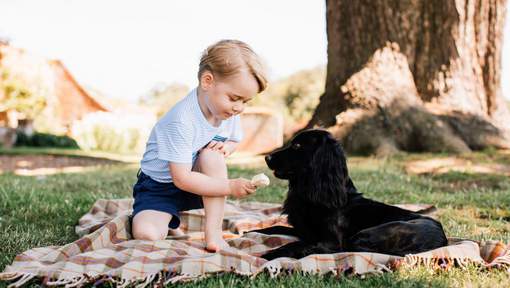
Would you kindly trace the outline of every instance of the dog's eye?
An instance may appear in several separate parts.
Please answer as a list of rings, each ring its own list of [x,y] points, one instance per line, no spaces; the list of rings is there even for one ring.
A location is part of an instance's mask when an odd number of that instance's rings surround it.
[[[301,144],[297,143],[294,143],[292,146],[293,149],[296,150],[300,149],[301,148]]]

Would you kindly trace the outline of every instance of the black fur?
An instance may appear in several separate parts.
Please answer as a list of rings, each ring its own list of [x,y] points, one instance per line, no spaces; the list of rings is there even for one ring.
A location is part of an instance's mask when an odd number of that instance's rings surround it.
[[[256,231],[267,234],[283,234],[297,236],[299,240],[266,253],[262,257],[269,260],[280,257],[300,258],[312,254],[332,253],[349,251],[356,252],[375,252],[401,256],[411,253],[416,253],[447,245],[447,240],[441,224],[434,219],[393,206],[388,205],[365,198],[357,191],[349,176],[345,158],[341,145],[325,130],[308,130],[300,133],[291,140],[288,145],[277,150],[266,156],[266,162],[277,178],[289,180],[289,191],[283,206],[283,213],[288,215],[288,221],[293,228],[278,226]]]

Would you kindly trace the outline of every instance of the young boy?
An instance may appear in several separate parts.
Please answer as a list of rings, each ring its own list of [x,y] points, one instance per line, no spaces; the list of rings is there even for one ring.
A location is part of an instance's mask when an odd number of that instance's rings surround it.
[[[214,252],[228,245],[222,237],[222,226],[226,196],[243,197],[255,192],[256,188],[245,178],[228,179],[225,158],[233,152],[242,137],[239,114],[243,111],[245,104],[267,87],[266,75],[260,59],[247,44],[236,40],[222,40],[208,47],[202,55],[198,72],[199,86],[192,91],[157,122],[150,135],[141,164],[141,171],[133,190],[134,202],[133,208],[132,233],[134,238],[150,240],[164,239],[168,232],[168,228],[177,229],[180,223],[179,212],[203,207],[205,211],[205,231],[206,249]],[[183,233],[178,230],[172,230],[174,234]]]

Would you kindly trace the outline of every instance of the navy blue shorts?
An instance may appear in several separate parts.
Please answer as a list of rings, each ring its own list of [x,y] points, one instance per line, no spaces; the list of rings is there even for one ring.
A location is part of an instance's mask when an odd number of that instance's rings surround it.
[[[175,186],[174,182],[166,183],[157,182],[139,170],[137,183],[133,186],[133,193],[134,201],[132,218],[141,211],[146,210],[155,210],[165,212],[170,214],[173,216],[168,226],[172,229],[178,228],[180,224],[180,219],[179,212],[194,209],[203,208],[202,196],[184,191]]]

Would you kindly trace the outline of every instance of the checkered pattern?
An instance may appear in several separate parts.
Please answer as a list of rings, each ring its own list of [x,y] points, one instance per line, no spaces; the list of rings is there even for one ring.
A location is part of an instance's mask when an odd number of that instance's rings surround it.
[[[311,255],[301,259],[281,258],[270,261],[258,257],[264,252],[296,240],[287,236],[271,236],[255,233],[242,233],[249,230],[277,225],[286,225],[286,218],[280,215],[281,209],[280,205],[254,202],[239,203],[227,202],[224,225],[225,235],[230,247],[217,253],[209,253],[204,248],[202,228],[204,217],[203,209],[193,210],[183,213],[181,226],[187,235],[185,239],[168,239],[157,241],[133,240],[130,233],[129,220],[133,199],[121,199],[119,200],[98,200],[87,214],[82,217],[76,227],[76,232],[82,238],[63,246],[54,246],[31,249],[18,255],[11,264],[0,275],[0,280],[15,281],[10,285],[17,288],[36,276],[44,285],[52,285],[81,286],[88,283],[99,284],[108,281],[122,287],[132,284],[142,287],[200,278],[219,272],[231,272],[252,277],[265,271],[274,276],[282,272],[293,272],[300,271],[319,274],[331,273],[339,275],[347,273],[363,274],[368,273],[377,273],[407,266],[425,265],[434,269],[447,269],[455,264],[463,266],[469,263],[476,263],[483,267],[506,268],[510,267],[510,247],[500,242],[492,241],[481,243],[467,240],[451,239],[451,245],[423,253],[402,257],[373,253],[344,253]],[[430,209],[430,206],[399,206],[416,210]]]

